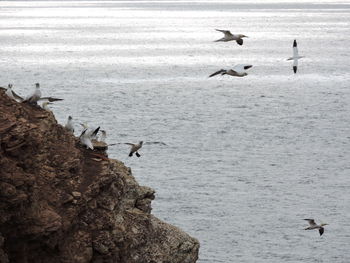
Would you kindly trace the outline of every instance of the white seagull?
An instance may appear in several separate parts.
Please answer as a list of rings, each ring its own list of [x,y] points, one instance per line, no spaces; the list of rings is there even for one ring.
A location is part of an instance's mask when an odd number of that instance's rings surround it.
[[[20,102],[23,101],[23,98],[17,94],[12,90],[13,85],[12,84],[8,84],[8,87],[5,93],[6,95],[12,99],[20,101]]]
[[[228,30],[224,30],[214,29],[217,31],[224,33],[224,37],[213,42],[226,42],[234,40],[240,45],[243,45],[243,37],[249,37],[242,34],[233,34],[229,31]]]
[[[17,95],[18,99],[22,102],[27,102],[31,104],[35,104],[36,105],[38,101],[45,101],[49,102],[58,101],[64,100],[62,99],[51,97],[40,97],[42,96],[40,88],[40,84],[38,83],[35,84],[36,87],[34,91],[24,99],[21,97]],[[14,95],[16,94],[13,91]]]
[[[84,129],[79,138],[81,143],[85,146],[86,146],[87,149],[89,149],[93,150],[94,148],[91,140],[91,136],[88,134],[87,133],[87,129]]]
[[[141,141],[137,144],[129,143],[124,143],[131,146],[130,153],[129,152],[129,157],[132,157],[134,152],[137,157],[138,157],[142,156],[138,153],[138,150],[142,147],[143,143],[143,141]]]
[[[295,74],[297,71],[298,63],[298,59],[305,57],[303,56],[299,56],[298,51],[297,44],[296,40],[294,40],[293,45],[293,57],[288,58],[287,60],[293,60],[293,70]]]
[[[68,118],[67,122],[65,126],[66,129],[71,132],[74,133],[74,125],[73,118],[70,116],[68,116]]]
[[[89,138],[92,139],[96,139],[97,137],[97,133],[99,132],[100,128],[100,127],[99,125],[96,129],[92,129],[88,127],[87,123],[80,123],[81,126],[86,130],[86,134],[91,137]]]
[[[53,103],[46,101],[42,103],[42,108],[47,111],[50,112],[51,112],[51,110],[48,106],[49,104],[53,104]]]
[[[303,219],[307,221],[308,221],[308,222],[310,226],[306,228],[305,229],[305,230],[309,230],[318,229],[319,231],[320,237],[324,232],[324,228],[322,227],[329,224],[323,224],[317,225],[314,220],[315,219]]]
[[[222,69],[216,72],[215,72],[208,77],[212,77],[219,74],[223,75],[227,74],[228,75],[240,77],[243,77],[249,74],[245,71],[248,69],[252,67],[252,65],[246,64],[239,64],[233,67],[233,68],[228,70]]]
[[[40,84],[38,83],[35,84],[36,87],[34,91],[29,95],[26,98],[23,102],[27,102],[35,104],[38,102],[41,97]]]

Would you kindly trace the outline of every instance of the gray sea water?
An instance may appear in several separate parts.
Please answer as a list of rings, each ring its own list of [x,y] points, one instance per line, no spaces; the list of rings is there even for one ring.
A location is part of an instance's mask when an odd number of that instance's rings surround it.
[[[154,188],[157,192],[152,212],[160,218],[181,228],[198,239],[201,244],[199,262],[265,262],[269,263],[292,262],[346,263],[350,261],[350,46],[350,1],[344,1],[164,1],[0,1],[0,86],[14,83],[14,90],[22,94],[28,94],[37,82],[41,83],[43,95],[62,97],[64,101],[56,103],[52,108],[59,122],[64,124],[69,114],[78,122],[87,122],[92,126],[99,125],[108,132],[108,142],[162,141],[168,145],[145,145],[140,152],[142,158],[129,158],[127,145],[110,146],[109,156],[120,160],[132,168],[133,174],[140,183]],[[254,64],[245,78],[235,78],[227,76],[207,77],[213,72],[240,63]],[[241,47],[234,43],[213,43],[222,36],[215,28],[226,29],[249,36]],[[298,73],[294,76],[291,62],[285,60],[292,55],[292,41],[298,40],[299,54],[307,56],[300,60]],[[316,231],[303,231],[307,224],[302,218],[315,218],[318,223],[329,223],[322,238]]]

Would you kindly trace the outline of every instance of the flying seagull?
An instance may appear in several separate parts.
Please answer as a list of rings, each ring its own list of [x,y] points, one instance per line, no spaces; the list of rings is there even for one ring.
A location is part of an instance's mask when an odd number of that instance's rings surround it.
[[[243,38],[248,36],[246,36],[242,34],[233,34],[229,31],[228,30],[224,30],[214,29],[217,31],[224,33],[224,37],[213,42],[226,42],[234,40],[240,45],[243,45]]]
[[[68,118],[67,122],[65,126],[66,129],[71,132],[74,133],[74,125],[73,118],[70,116],[68,116]]]
[[[305,229],[305,230],[309,230],[318,229],[319,231],[320,236],[322,236],[323,232],[324,234],[324,228],[322,227],[329,224],[323,224],[317,225],[314,220],[315,219],[303,219],[307,221],[308,221],[308,222],[310,226],[306,228]]]
[[[216,72],[215,72],[208,77],[212,77],[219,74],[223,75],[227,74],[228,75],[240,77],[243,77],[249,74],[245,71],[248,69],[252,67],[252,65],[246,64],[239,64],[233,67],[233,68],[228,70],[222,69]]]
[[[134,152],[137,157],[138,157],[142,156],[138,153],[138,150],[142,147],[143,143],[143,141],[141,141],[137,144],[129,143],[124,143],[131,146],[130,153],[129,152],[129,157],[132,157]]]
[[[298,64],[298,59],[305,57],[303,56],[299,56],[298,51],[297,44],[296,40],[294,40],[293,45],[293,57],[288,58],[287,60],[293,60],[293,70],[296,75]]]

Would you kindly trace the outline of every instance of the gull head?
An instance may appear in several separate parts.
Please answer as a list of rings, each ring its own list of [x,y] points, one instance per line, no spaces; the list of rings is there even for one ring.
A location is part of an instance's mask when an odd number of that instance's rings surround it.
[[[39,83],[35,83],[36,88],[40,88],[40,84]]]
[[[143,141],[140,141],[139,144],[142,145],[143,143]]]
[[[68,120],[72,120],[73,119],[70,115],[68,118]]]
[[[14,84],[9,83],[8,85],[8,89],[11,89],[13,85]]]

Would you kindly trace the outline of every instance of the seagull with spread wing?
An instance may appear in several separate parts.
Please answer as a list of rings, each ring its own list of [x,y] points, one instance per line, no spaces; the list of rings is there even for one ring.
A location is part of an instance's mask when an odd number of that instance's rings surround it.
[[[243,45],[243,38],[248,36],[246,36],[242,34],[233,34],[229,31],[228,30],[224,30],[214,29],[217,31],[224,33],[224,37],[213,42],[226,42],[235,40],[239,45]]]
[[[249,74],[245,71],[248,69],[252,67],[252,65],[246,64],[239,64],[233,67],[233,68],[228,70],[222,69],[216,72],[215,72],[208,77],[212,77],[219,74],[224,75],[228,74],[227,75],[239,77],[243,77]]]
[[[36,105],[38,101],[45,101],[49,102],[60,101],[64,99],[62,99],[51,97],[40,97],[42,96],[39,83],[36,83],[35,86],[36,86],[34,91],[24,99],[21,97],[17,95],[17,97],[21,102],[25,103],[25,102]]]
[[[129,157],[132,157],[135,152],[136,157],[137,156],[138,157],[142,156],[138,153],[138,151],[141,147],[142,149],[143,141],[140,141],[140,142],[136,144],[130,143],[124,143],[131,146],[130,153],[129,152]]]
[[[299,56],[298,51],[297,43],[296,40],[294,40],[293,45],[293,57],[288,58],[287,60],[293,60],[293,70],[295,74],[297,73],[298,61],[298,59],[305,57],[303,56]]]
[[[323,232],[324,234],[324,228],[322,227],[329,224],[323,224],[317,225],[314,220],[315,219],[303,219],[307,221],[308,221],[308,222],[310,226],[306,228],[305,229],[305,230],[309,230],[318,229],[319,231],[320,236],[322,236]]]

